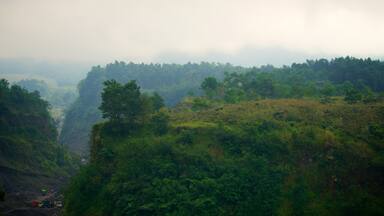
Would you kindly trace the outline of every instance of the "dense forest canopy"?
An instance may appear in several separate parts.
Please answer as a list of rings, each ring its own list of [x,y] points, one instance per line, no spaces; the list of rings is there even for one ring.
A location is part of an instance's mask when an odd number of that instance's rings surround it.
[[[57,131],[53,120],[48,110],[49,106],[48,102],[41,99],[38,91],[29,92],[25,89],[17,85],[10,85],[7,80],[2,79],[0,82],[0,169],[13,170],[17,172],[23,172],[35,174],[58,174],[67,175],[66,172],[71,170],[72,166],[67,158],[71,156],[64,150],[62,145],[57,144]],[[1,178],[1,183],[10,183]],[[1,175],[1,177],[6,177],[6,175]],[[18,183],[14,182],[15,186]]]
[[[85,153],[88,148],[89,133],[93,124],[101,120],[101,112],[97,109],[101,103],[101,94],[104,81],[113,79],[121,83],[126,83],[134,79],[141,88],[143,92],[156,92],[164,98],[164,102],[168,105],[174,105],[188,94],[200,94],[201,91],[199,87],[201,82],[205,77],[212,76],[219,78],[223,78],[225,72],[238,72],[245,71],[245,68],[237,67],[227,64],[220,64],[202,63],[198,64],[190,63],[184,65],[172,64],[139,64],[119,62],[115,62],[104,67],[95,66],[88,74],[86,79],[82,80],[79,85],[79,97],[72,107],[68,110],[60,138],[60,141],[78,153]]]
[[[105,114],[105,122],[94,125],[91,136],[90,163],[75,177],[67,190],[65,214],[70,215],[352,215],[384,215],[384,184],[383,144],[384,132],[384,104],[378,100],[368,103],[352,103],[340,97],[334,97],[332,101],[324,103],[315,98],[299,99],[266,99],[235,103],[218,100],[209,93],[203,99],[212,106],[196,108],[189,106],[188,99],[173,109],[145,109],[144,114],[134,108],[145,106],[144,96],[134,81],[123,85],[113,81],[107,81],[102,95],[101,111]],[[213,78],[206,78],[201,85],[209,92],[222,84]],[[106,105],[116,103],[116,99],[125,95],[131,95],[126,107]]]
[[[34,175],[65,176],[73,172],[77,164],[65,147],[89,157],[89,163],[83,166],[66,189],[64,214],[69,215],[285,215],[344,215],[348,214],[371,215],[384,214],[383,201],[384,180],[383,150],[384,128],[383,61],[346,57],[330,60],[310,60],[305,63],[277,68],[270,65],[250,68],[238,67],[227,64],[140,64],[116,62],[105,67],[93,67],[85,79],[80,82],[78,98],[67,111],[64,127],[58,142],[58,129],[52,118],[52,106],[63,108],[65,94],[57,94],[45,82],[36,80],[23,80],[12,86],[5,80],[0,81],[0,155],[0,169]],[[9,191],[9,174],[1,179],[5,189]],[[48,100],[61,99],[51,105],[41,97]],[[23,185],[22,179],[16,185]]]
[[[200,86],[202,81],[207,77],[214,77],[218,83],[213,92],[204,92],[216,97],[223,97],[228,102],[234,103],[239,101],[266,98],[287,98],[322,97],[324,101],[328,101],[330,96],[344,96],[348,90],[353,96],[352,101],[356,98],[355,89],[367,96],[364,100],[373,100],[380,95],[373,95],[384,90],[384,62],[370,59],[359,59],[351,57],[343,57],[330,60],[323,59],[311,60],[300,64],[296,63],[279,68],[269,65],[256,68],[237,67],[227,64],[213,64],[204,62],[199,64],[188,63],[184,65],[172,64],[139,64],[119,62],[115,62],[104,67],[96,66],[88,73],[87,78],[81,81],[79,85],[79,98],[68,111],[60,138],[60,141],[78,153],[85,153],[88,145],[89,135],[92,125],[101,120],[101,112],[97,109],[101,102],[101,94],[103,82],[107,80],[113,79],[121,83],[125,83],[135,79],[144,92],[151,91],[156,91],[163,97],[167,105],[174,105],[187,95],[198,95],[202,93]]]
[[[330,60],[319,60],[278,68],[271,66],[224,71],[220,76],[202,76],[198,88],[202,91],[198,94],[190,94],[173,108],[154,109],[145,98],[150,97],[143,92],[135,81],[104,80],[104,90],[100,93],[100,110],[106,120],[93,126],[90,142],[90,162],[73,180],[66,193],[65,214],[70,215],[313,215],[384,215],[383,201],[384,183],[383,145],[384,133],[383,76],[384,70],[382,61],[364,60],[347,57]],[[161,96],[152,95],[152,101]],[[94,81],[99,86],[102,80]],[[98,77],[90,73],[88,77]]]

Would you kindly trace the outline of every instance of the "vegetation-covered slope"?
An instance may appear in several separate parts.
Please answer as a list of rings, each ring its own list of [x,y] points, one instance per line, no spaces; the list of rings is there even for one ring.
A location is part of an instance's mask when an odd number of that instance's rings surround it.
[[[170,64],[139,64],[119,62],[115,62],[104,67],[97,66],[92,68],[85,79],[80,82],[79,87],[79,98],[67,112],[62,132],[60,136],[60,141],[66,145],[72,150],[78,153],[87,153],[88,147],[89,135],[93,124],[101,120],[101,114],[98,108],[101,102],[100,94],[101,94],[103,82],[107,80],[113,79],[121,83],[125,83],[131,80],[136,80],[137,82],[145,92],[157,91],[164,99],[166,104],[173,105],[180,101],[180,99],[189,93],[198,93],[200,84],[203,79],[208,76],[212,76],[220,78],[224,76],[224,71],[232,72],[245,70],[242,68],[229,65],[213,64],[206,63],[196,64],[189,63],[184,65]]]
[[[190,92],[200,95],[200,84],[203,79],[210,76],[214,77],[221,81],[227,71],[224,81],[209,93],[213,98],[226,100],[225,102],[234,103],[245,100],[253,100],[263,98],[287,98],[322,97],[326,103],[330,96],[343,96],[349,91],[352,100],[359,99],[360,92],[365,95],[364,100],[369,101],[378,96],[373,93],[384,91],[384,63],[376,60],[346,57],[344,58],[337,58],[330,61],[324,59],[316,60],[310,60],[305,63],[277,68],[270,66],[263,66],[259,68],[245,68],[228,65],[202,63],[198,64],[187,64],[183,65],[169,64],[160,65],[156,64],[139,64],[116,62],[105,67],[94,67],[88,74],[87,78],[82,81],[79,86],[79,98],[68,112],[60,139],[65,144],[75,151],[84,153],[87,149],[90,131],[93,124],[101,120],[101,112],[97,109],[100,104],[100,96],[103,81],[113,79],[124,84],[130,80],[136,80],[144,91],[158,91],[168,105],[174,105]]]
[[[44,80],[30,79],[25,79],[17,82],[15,84],[20,86],[24,88],[30,92],[38,91],[42,99],[47,101],[50,104],[49,111],[55,122],[55,125],[59,134],[60,134],[64,120],[65,111],[73,104],[77,97],[76,90],[76,86],[66,86],[68,87],[60,86],[56,86],[47,84]]]
[[[374,103],[366,104],[360,103],[350,104],[340,100],[329,103],[321,103],[315,100],[303,99],[268,99],[229,105],[222,105],[199,111],[193,111],[188,104],[181,105],[169,113],[170,119],[168,123],[167,111],[163,110],[148,115],[151,120],[134,126],[124,120],[104,122],[93,126],[91,153],[91,161],[72,182],[67,191],[65,213],[69,215],[352,215],[384,215],[384,184],[383,142],[384,136],[384,103]]]
[[[0,80],[0,174],[0,183],[8,190],[20,190],[19,186],[27,186],[28,184],[22,176],[51,176],[55,175],[64,176],[68,175],[68,173],[73,168],[68,159],[69,155],[64,150],[62,146],[57,144],[57,132],[53,120],[48,111],[48,103],[40,98],[39,94],[35,92],[30,93],[26,90],[16,85],[10,86],[5,79]]]

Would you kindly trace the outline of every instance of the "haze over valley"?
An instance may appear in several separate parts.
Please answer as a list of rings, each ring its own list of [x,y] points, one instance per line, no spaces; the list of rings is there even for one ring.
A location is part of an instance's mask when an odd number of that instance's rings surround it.
[[[159,215],[384,215],[384,13],[384,2],[379,0],[228,0],[224,1],[214,0],[64,0],[2,0],[0,4],[0,215],[62,215],[66,216]]]

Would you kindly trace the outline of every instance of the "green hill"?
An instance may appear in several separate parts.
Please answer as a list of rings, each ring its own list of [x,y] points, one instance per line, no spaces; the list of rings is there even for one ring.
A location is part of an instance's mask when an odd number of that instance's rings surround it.
[[[54,122],[49,113],[48,109],[49,105],[46,101],[42,100],[37,92],[29,92],[17,85],[10,86],[8,82],[4,79],[0,81],[0,183],[4,188],[8,192],[31,190],[35,186],[34,190],[39,190],[38,185],[44,185],[42,179],[60,177],[69,177],[69,173],[74,172],[74,167],[71,161],[71,157],[64,149],[62,145],[57,144],[57,132]]]
[[[340,99],[336,99],[331,103],[321,103],[313,99],[268,99],[234,104],[219,104],[197,111],[187,102],[169,111],[163,110],[151,116],[164,116],[163,121],[153,117],[149,123],[128,127],[108,121],[94,126],[91,138],[91,161],[72,182],[67,191],[65,213],[69,215],[384,215],[384,187],[384,145],[384,103],[361,103],[349,104]],[[167,114],[171,120],[166,121]]]
[[[203,62],[199,64],[190,63],[182,65],[174,64],[140,64],[117,62],[101,67],[93,67],[85,79],[79,83],[79,97],[67,113],[60,138],[60,142],[65,144],[72,150],[78,153],[87,154],[89,137],[92,126],[101,120],[101,114],[98,108],[101,102],[102,83],[107,80],[114,79],[122,84],[135,79],[145,92],[156,91],[163,97],[167,105],[173,106],[179,102],[188,94],[201,95],[200,83],[207,77],[215,77],[219,82],[219,86],[208,93],[214,98],[222,98],[227,102],[234,103],[245,100],[251,100],[267,98],[286,98],[321,97],[327,102],[330,96],[344,96],[347,91],[354,93],[355,89],[370,97],[362,98],[367,101],[372,100],[376,97],[375,93],[384,91],[384,63],[378,60],[366,59],[360,59],[349,57],[330,59],[309,60],[304,63],[294,63],[290,66],[285,66],[277,68],[270,65],[266,66],[249,68],[237,67],[226,64],[213,64]],[[358,99],[359,94],[352,94],[351,100]]]
[[[67,112],[62,131],[60,135],[60,142],[65,144],[71,150],[77,153],[88,155],[89,147],[89,137],[92,126],[101,120],[101,114],[98,108],[101,102],[100,94],[101,94],[104,81],[113,79],[121,83],[125,83],[131,80],[136,80],[141,87],[146,92],[151,92],[156,91],[163,97],[167,105],[175,105],[185,96],[189,93],[200,94],[199,86],[204,77],[213,76],[220,78],[224,76],[224,72],[241,72],[246,68],[237,67],[227,64],[214,64],[202,62],[201,64],[190,63],[182,65],[176,64],[140,64],[120,62],[116,61],[103,67],[99,66],[92,68],[85,79],[80,82],[78,87],[79,91],[79,96],[77,100]]]

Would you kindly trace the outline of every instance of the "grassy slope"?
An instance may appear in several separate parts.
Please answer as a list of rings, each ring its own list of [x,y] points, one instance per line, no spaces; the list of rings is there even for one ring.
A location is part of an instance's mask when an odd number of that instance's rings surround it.
[[[366,104],[347,104],[340,100],[330,104],[322,104],[315,100],[280,99],[245,102],[239,104],[220,106],[199,112],[187,111],[175,112],[172,116],[173,127],[179,129],[196,130],[200,131],[216,127],[225,127],[227,131],[244,131],[244,125],[261,125],[269,121],[285,149],[284,153],[277,156],[279,163],[287,165],[290,171],[285,180],[283,189],[287,197],[281,203],[280,214],[290,214],[294,205],[289,194],[302,177],[306,181],[309,199],[307,213],[314,211],[321,214],[321,209],[333,202],[344,202],[350,209],[350,213],[366,208],[364,211],[368,211],[369,205],[380,205],[380,199],[373,198],[373,203],[367,203],[371,193],[377,195],[383,192],[382,173],[384,165],[383,148],[383,134],[375,133],[372,128],[378,125],[383,129],[384,115],[384,103]],[[210,152],[221,152],[224,150],[216,149]],[[255,136],[263,140],[265,135]],[[241,150],[252,150],[246,147]],[[261,133],[255,130],[254,134]]]
[[[383,141],[384,103],[348,105],[339,100],[331,104],[322,104],[313,100],[301,100],[266,100],[214,107],[210,109],[196,112],[187,109],[188,105],[181,106],[171,113],[171,130],[163,136],[157,136],[145,131],[126,137],[111,136],[102,124],[95,126],[91,154],[91,168],[73,182],[67,197],[67,214],[95,215],[107,212],[138,214],[147,213],[160,215],[166,213],[182,215],[207,213],[212,214],[272,214],[289,215],[293,214],[308,215],[383,214]],[[185,182],[193,182],[199,189],[187,187]],[[79,204],[80,199],[87,199],[86,203]],[[119,203],[125,203],[122,207]]]

